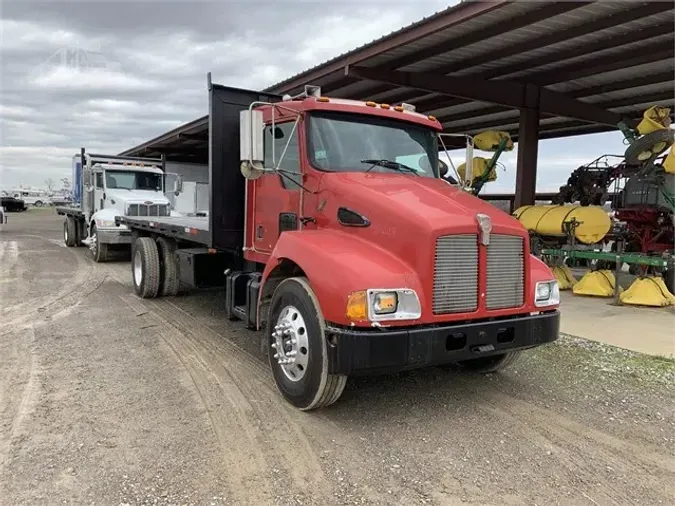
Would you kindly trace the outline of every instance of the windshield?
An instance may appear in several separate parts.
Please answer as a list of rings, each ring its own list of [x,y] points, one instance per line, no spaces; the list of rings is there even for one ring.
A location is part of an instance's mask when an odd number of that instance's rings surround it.
[[[309,154],[312,165],[317,169],[334,172],[399,172],[403,174],[437,177],[438,169],[438,157],[437,136],[433,130],[401,121],[350,113],[320,112],[311,115],[309,125]]]
[[[154,173],[127,171],[105,171],[106,187],[109,189],[148,190],[153,191],[162,191],[162,175]]]

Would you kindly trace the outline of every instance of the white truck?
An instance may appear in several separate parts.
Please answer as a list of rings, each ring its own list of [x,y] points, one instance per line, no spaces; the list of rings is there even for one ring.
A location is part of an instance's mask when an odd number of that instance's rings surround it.
[[[164,195],[165,173],[165,163],[163,159],[155,158],[133,158],[120,156],[89,154],[82,148],[81,153],[73,157],[73,204],[69,206],[60,206],[56,208],[57,214],[65,216],[64,225],[64,242],[69,247],[86,245],[90,248],[95,262],[106,262],[110,250],[130,250],[132,238],[130,230],[124,225],[116,225],[115,218],[121,216],[165,217],[173,215],[169,199]],[[182,178],[177,177],[173,191],[177,193],[181,190]]]

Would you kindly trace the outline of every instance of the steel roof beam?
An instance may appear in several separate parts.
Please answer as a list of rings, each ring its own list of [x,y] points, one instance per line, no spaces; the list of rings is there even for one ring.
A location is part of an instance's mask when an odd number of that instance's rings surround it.
[[[504,20],[498,24],[488,28],[488,39],[496,37],[508,32],[529,26],[540,21],[586,6],[593,3],[588,1],[547,3],[540,7],[516,17]],[[474,44],[486,40],[486,30],[473,31],[429,47],[404,55],[377,67],[383,70],[395,70],[444,53]],[[327,93],[358,81],[348,77],[346,77],[324,88]],[[384,92],[389,88],[383,85]]]
[[[537,107],[528,98],[535,89],[539,95],[539,111],[543,113],[572,117],[588,122],[615,125],[621,120],[620,115],[607,111],[593,105],[581,102],[557,92],[520,83],[507,81],[495,82],[467,77],[439,76],[434,74],[418,72],[384,71],[361,67],[345,67],[345,74],[364,79],[383,82],[399,86],[411,87],[427,91],[447,94],[470,100],[478,100],[515,108],[528,108]]]
[[[583,98],[629,88],[645,86],[661,83],[667,84],[672,88],[673,78],[673,72],[669,71],[646,76],[641,76],[621,81],[617,81],[582,89],[564,93],[566,96],[574,98]],[[492,106],[461,113],[455,113],[437,117],[441,123],[449,123],[465,119],[469,116],[483,116],[505,112],[511,110],[510,108],[501,106]],[[605,108],[613,108],[610,101],[606,101],[601,104],[595,104]],[[434,109],[439,109],[443,106],[437,107],[435,105]],[[462,103],[467,103],[456,98]]]
[[[611,16],[597,19],[537,38],[531,39],[484,54],[439,66],[427,71],[446,75],[467,68],[473,67],[515,54],[519,54],[552,45],[590,33],[593,33],[671,10],[673,6],[673,2],[661,2],[657,1],[631,8]],[[558,51],[547,57],[537,60],[537,65],[549,64],[592,52],[646,39],[673,32],[673,23],[670,21],[641,30],[632,31],[626,34],[608,38],[597,42],[570,49]],[[530,60],[476,74],[477,77],[490,78],[506,75],[532,67]],[[373,95],[389,91],[390,87],[382,86],[373,89],[369,94]],[[389,69],[387,65],[378,68]],[[407,97],[403,101],[411,99]]]
[[[579,47],[558,51],[547,56],[540,57],[536,61],[537,66],[549,65],[595,52],[648,40],[674,32],[674,26],[671,21],[654,26],[647,30],[642,30],[635,32],[631,32],[615,37],[604,39]],[[488,79],[504,76],[532,68],[532,61],[525,61],[476,73],[470,76]],[[415,91],[404,91],[385,99],[391,104],[414,99]],[[425,108],[439,97],[432,97],[415,102],[418,108]],[[447,74],[446,69],[430,70],[435,73]],[[526,81],[530,81],[532,77],[527,75],[516,79]],[[465,101],[458,100],[450,101],[449,106],[456,105]],[[370,92],[371,95],[385,91],[377,89]],[[467,65],[476,65],[471,61],[463,61]],[[555,73],[555,69],[546,72]],[[552,82],[563,82],[558,79]],[[517,46],[510,46],[510,50]],[[479,57],[478,64],[482,63]]]

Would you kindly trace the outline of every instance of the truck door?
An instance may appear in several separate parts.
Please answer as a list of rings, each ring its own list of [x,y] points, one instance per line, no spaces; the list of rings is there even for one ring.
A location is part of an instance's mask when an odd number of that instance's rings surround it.
[[[96,171],[94,174],[95,183],[94,186],[94,213],[104,208],[104,174],[100,171]]]
[[[266,173],[254,182],[255,197],[253,219],[253,244],[254,250],[265,253],[271,253],[281,233],[287,230],[296,230],[300,214],[300,176],[286,175],[275,173]],[[272,125],[266,125],[264,133],[264,167],[269,168],[275,167],[278,163],[282,169],[296,173],[301,173],[299,143],[300,127],[292,134],[295,120],[282,123],[276,123],[273,131]],[[286,152],[282,158],[281,156],[287,146]]]

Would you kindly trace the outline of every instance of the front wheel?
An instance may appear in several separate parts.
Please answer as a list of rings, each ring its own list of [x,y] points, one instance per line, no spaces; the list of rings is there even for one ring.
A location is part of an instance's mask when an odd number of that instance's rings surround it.
[[[473,359],[460,362],[460,365],[473,372],[481,373],[485,374],[495,372],[505,368],[513,363],[520,355],[522,351],[512,351],[501,354],[480,358]]]
[[[269,346],[269,358],[275,382],[280,392],[287,401],[304,412],[330,405],[337,401],[344,389],[347,377],[328,373],[328,360],[324,321],[317,299],[306,278],[297,277],[283,280],[275,290],[270,307],[266,332],[267,341]]]
[[[94,261],[98,263],[106,262],[107,258],[108,250],[108,244],[101,242],[97,234],[97,228],[95,224],[91,227],[91,235],[90,233],[91,241],[90,247],[93,257]]]
[[[43,206],[43,202],[38,200],[34,204],[35,207],[41,207]]]

